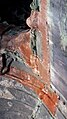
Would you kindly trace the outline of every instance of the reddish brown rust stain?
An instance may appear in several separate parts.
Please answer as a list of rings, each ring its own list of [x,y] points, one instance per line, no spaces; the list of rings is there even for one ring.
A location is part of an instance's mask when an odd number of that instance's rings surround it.
[[[42,81],[41,83],[41,80],[37,79],[36,77],[31,75],[28,73],[17,69],[13,67],[11,68],[9,73],[4,75],[5,77],[13,79],[21,83],[26,86],[28,86],[30,89],[34,90],[41,100],[45,103],[48,108],[52,113],[53,114],[55,114],[57,103],[58,99],[56,94],[55,93],[50,91],[48,87],[46,88],[45,89],[45,85]]]
[[[41,38],[42,42],[42,51],[43,59],[41,62],[40,59],[38,57],[34,56],[34,55],[31,50],[30,43],[30,33],[31,31],[24,33],[23,32],[16,36],[11,37],[8,35],[9,36],[4,36],[3,41],[5,38],[5,45],[3,47],[7,48],[11,50],[15,50],[19,51],[19,52],[21,56],[25,61],[25,65],[26,65],[32,69],[33,73],[34,75],[34,73],[38,75],[40,80],[37,79],[36,76],[33,76],[28,73],[24,71],[20,71],[20,70],[15,68],[11,68],[9,73],[5,75],[4,76],[15,80],[23,84],[24,85],[28,86],[30,89],[34,90],[39,97],[41,99],[51,112],[53,114],[55,114],[56,108],[58,101],[57,95],[53,92],[52,93],[49,89],[50,85],[50,81],[49,64],[49,52],[47,40],[47,31],[46,20],[47,22],[46,15],[46,7],[47,3],[46,0],[41,0],[41,10],[40,12],[36,11],[31,11],[31,15],[27,20],[27,24],[32,28],[30,29],[35,29],[41,32],[42,40]],[[47,85],[47,87],[44,86]]]

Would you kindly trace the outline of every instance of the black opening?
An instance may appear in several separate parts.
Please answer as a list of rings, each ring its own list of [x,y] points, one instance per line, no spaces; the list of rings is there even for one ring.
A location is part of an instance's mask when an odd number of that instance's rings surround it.
[[[26,19],[30,16],[31,12],[30,4],[32,3],[32,0],[1,0],[0,3],[0,23],[3,23],[5,21],[9,24],[13,24],[17,26],[22,26],[23,29],[25,29],[29,28],[26,23]]]

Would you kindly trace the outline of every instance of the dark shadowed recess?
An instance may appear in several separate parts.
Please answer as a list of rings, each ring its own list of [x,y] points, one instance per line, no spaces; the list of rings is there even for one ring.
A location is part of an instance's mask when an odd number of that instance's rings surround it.
[[[22,26],[22,28],[27,29],[29,28],[26,23],[26,19],[30,16],[31,12],[30,4],[31,4],[33,0],[0,0],[0,23],[3,23],[5,21],[9,24],[13,24],[17,26]]]

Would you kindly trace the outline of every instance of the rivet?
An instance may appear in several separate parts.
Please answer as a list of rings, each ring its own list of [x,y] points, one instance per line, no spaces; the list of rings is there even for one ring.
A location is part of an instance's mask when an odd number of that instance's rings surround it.
[[[58,96],[59,101],[60,100],[60,96]]]

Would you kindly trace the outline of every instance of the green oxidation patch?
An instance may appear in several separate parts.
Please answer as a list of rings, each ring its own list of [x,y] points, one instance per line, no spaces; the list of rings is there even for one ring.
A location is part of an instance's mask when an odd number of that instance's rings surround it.
[[[32,10],[36,10],[40,11],[40,0],[33,0],[33,1],[30,6]]]
[[[37,40],[36,37],[36,30],[34,29],[32,30],[31,31],[31,39],[30,43],[33,54],[37,56],[37,52],[36,41]]]
[[[41,61],[43,58],[42,53],[42,49],[41,36],[41,32],[34,29],[31,31],[30,38],[31,38],[30,43],[30,44],[33,54],[39,57]]]
[[[36,31],[36,39],[37,37],[36,44],[38,57],[42,60],[43,59],[42,50],[42,44],[41,40],[42,42],[41,38],[42,40],[41,32],[40,31]]]

